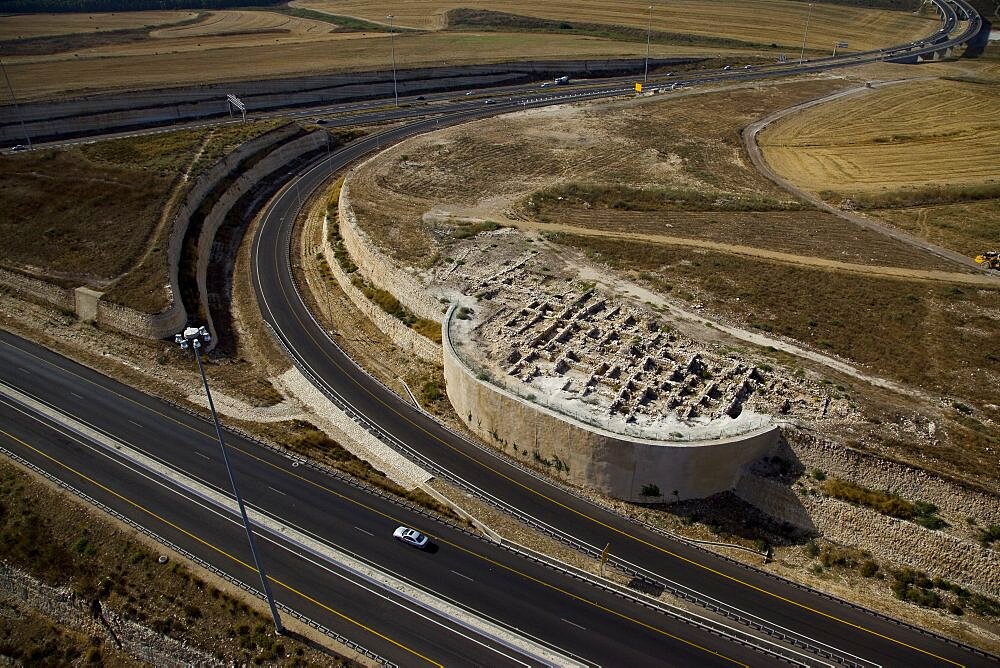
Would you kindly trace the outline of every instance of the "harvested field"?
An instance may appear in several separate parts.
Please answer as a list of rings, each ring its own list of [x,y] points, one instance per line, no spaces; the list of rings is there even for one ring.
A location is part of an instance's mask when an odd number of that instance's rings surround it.
[[[214,38],[199,43],[195,38],[175,42],[151,40],[122,46],[128,53],[99,49],[89,53],[10,57],[4,61],[19,99],[39,99],[70,92],[137,89],[210,82],[258,79],[332,71],[368,71],[387,68],[390,35],[383,33],[331,33],[322,38],[272,37],[267,45],[230,44],[224,40],[243,40],[241,36]],[[604,58],[643,57],[645,44],[556,35],[491,33],[483,35],[430,33],[395,35],[396,64],[400,68],[510,61],[515,53],[519,61],[557,57],[574,58]],[[680,55],[704,55],[704,49],[652,46],[651,57],[662,58]]]
[[[42,37],[149,28],[188,21],[198,16],[197,12],[185,11],[142,11],[136,12],[61,14],[31,14],[5,15],[0,23],[0,41]]]
[[[260,36],[282,34],[301,36],[319,36],[334,31],[336,27],[327,22],[301,18],[265,11],[215,11],[207,14],[201,21],[181,26],[164,27],[151,32],[150,37],[160,40],[233,35]]]
[[[794,46],[802,45],[802,29],[808,9],[808,4],[778,0],[677,0],[654,7],[651,25],[657,31],[727,38],[748,42]],[[413,0],[394,10],[399,25],[437,31],[446,27],[448,10],[470,7],[561,21],[572,25],[573,21],[647,28],[649,2],[635,0],[611,3],[594,0],[560,0],[542,3],[521,0],[471,3],[458,0]],[[855,49],[866,49],[892,43],[912,40],[915,36],[933,31],[933,21],[907,13],[823,4],[816,4],[811,14],[808,46],[825,50],[838,40],[848,40]],[[293,6],[358,17],[375,22],[385,22],[385,10],[362,0],[294,0]]]
[[[919,186],[947,184],[962,185],[1000,182],[1000,85],[933,80],[911,82],[846,98],[812,108],[779,121],[761,133],[758,140],[770,165],[798,185],[813,191],[831,191],[831,198],[909,189]]]
[[[865,210],[868,214],[935,243],[971,256],[993,247],[1000,235],[997,213],[1000,208],[1000,82],[978,79],[915,81],[838,100],[784,118],[762,132],[758,139],[765,156],[774,169],[801,187],[819,192],[828,202]],[[988,65],[972,71],[989,72]]]

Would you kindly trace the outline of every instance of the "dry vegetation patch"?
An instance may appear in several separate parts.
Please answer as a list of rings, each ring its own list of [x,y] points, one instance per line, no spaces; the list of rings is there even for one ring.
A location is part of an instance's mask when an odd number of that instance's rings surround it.
[[[137,12],[86,13],[74,14],[25,14],[5,15],[0,23],[0,40],[26,39],[62,35],[93,33],[124,30],[150,28],[192,20],[198,16],[197,12],[183,11],[141,11]]]
[[[671,33],[686,33],[765,44],[800,45],[802,38],[802,27],[808,8],[805,3],[776,0],[679,0],[654,7],[651,25],[654,30]],[[906,13],[822,4],[815,4],[810,21],[810,45],[815,44],[825,50],[838,40],[849,40],[854,48],[869,48],[912,39],[917,35],[933,31],[933,21]],[[541,3],[524,0],[503,2],[476,2],[475,8],[554,20],[571,25],[574,21],[633,27],[646,30],[649,2],[634,0],[611,3],[594,0],[557,0]],[[433,30],[447,27],[447,11],[469,7],[470,3],[459,0],[414,0],[394,10],[399,25]],[[384,22],[385,12],[363,0],[294,0],[293,6],[311,8],[336,14],[355,16],[377,22]]]
[[[159,224],[169,218],[168,204],[175,189],[181,189],[235,146],[275,126],[272,121],[223,128],[186,130],[105,141],[64,150],[48,150],[0,157],[0,205],[7,214],[0,219],[0,233],[8,239],[2,265],[9,268],[27,270],[72,287],[85,284],[104,289],[115,279],[131,272],[111,293],[120,302],[154,310],[163,306],[163,286],[167,281],[166,242],[169,226]]]

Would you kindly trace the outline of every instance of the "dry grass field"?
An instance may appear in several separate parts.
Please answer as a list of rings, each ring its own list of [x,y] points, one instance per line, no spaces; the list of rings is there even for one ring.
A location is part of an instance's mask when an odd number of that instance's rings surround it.
[[[19,97],[28,100],[58,95],[235,80],[258,79],[332,71],[369,70],[388,66],[388,35],[352,26],[353,32],[339,32],[336,23],[266,11],[223,11],[206,13],[197,21],[191,12],[127,13],[134,21],[111,22],[116,15],[63,15],[51,19],[17,17],[2,27],[8,36],[6,65]],[[800,43],[807,5],[783,0],[685,0],[679,5],[672,3],[653,14],[653,27],[660,32],[691,35],[694,39],[652,44],[653,57],[688,55],[717,57],[724,53],[754,55],[739,44],[779,45],[793,51]],[[603,35],[506,32],[500,30],[398,34],[395,39],[397,65],[401,67],[505,61],[510,59],[639,57],[645,54],[645,43],[613,32]],[[808,48],[824,51],[836,40],[849,40],[853,49],[907,40],[932,30],[934,22],[905,12],[888,12],[820,4],[813,7]],[[521,0],[511,3],[471,3],[477,8],[542,17],[627,26],[631,30],[645,28],[648,5],[639,2],[599,3],[594,0],[531,4]],[[437,29],[443,27],[443,11],[471,4],[429,0],[409,3],[398,9],[398,24]],[[359,17],[384,24],[386,10],[364,2],[302,0],[293,9]],[[734,39],[733,45],[707,42],[699,47],[697,39]],[[185,26],[146,28],[186,21]],[[21,43],[12,40],[20,36],[28,38]]]
[[[197,16],[197,12],[183,11],[142,11],[130,12],[79,14],[41,14],[3,15],[0,19],[0,41],[62,35],[79,34],[148,28],[178,23],[192,20]]]
[[[653,30],[737,39],[748,42],[798,47],[801,43],[808,4],[775,0],[672,0],[654,7],[651,23]],[[534,2],[526,0],[471,2],[467,0],[412,0],[392,9],[399,25],[430,30],[446,28],[446,15],[449,10],[459,8],[483,9],[555,20],[610,24],[646,28],[650,3],[645,0],[606,2],[598,0],[556,0],[548,2]],[[830,49],[837,40],[848,40],[853,48],[864,49],[884,45],[888,41],[909,41],[916,35],[927,32],[932,23],[928,19],[914,16],[907,12],[890,12],[816,3],[812,11],[807,48]],[[386,8],[361,0],[294,0],[291,5],[342,15],[354,16],[375,22],[385,22]]]
[[[770,165],[797,184],[812,191],[830,190],[846,195],[897,190],[917,186],[947,184],[961,185],[1000,182],[1000,84],[932,80],[916,81],[867,92],[808,109],[773,124],[760,135],[759,142]]]
[[[71,53],[54,56],[27,56],[5,59],[7,70],[20,99],[46,98],[63,93],[161,87],[206,82],[270,78],[319,72],[384,69],[389,66],[389,34],[339,33],[328,35],[325,39],[272,44],[268,46],[213,46],[215,41],[203,40],[202,45],[188,40],[172,49],[166,40],[151,53],[144,44],[141,52],[129,55],[95,54],[78,57]],[[436,65],[453,65],[555,57],[590,58],[639,57],[645,54],[645,44],[560,35],[491,33],[482,35],[427,33],[395,35],[396,64],[399,68]],[[705,55],[704,49],[654,46],[650,54],[657,57],[691,54]]]
[[[764,131],[759,138],[766,159],[777,171],[801,187],[815,191],[834,204],[849,201],[867,213],[931,241],[971,256],[994,247],[1000,236],[1000,81],[994,71],[987,62],[984,66],[952,65],[950,74],[960,73],[965,79],[915,81],[824,104],[785,118]],[[946,66],[939,66],[942,74],[950,73]]]
[[[6,214],[0,218],[0,233],[6,240],[2,265],[9,268],[39,272],[45,277],[68,286],[87,284],[104,289],[120,276],[131,271],[112,290],[111,296],[120,302],[154,311],[165,305],[163,287],[166,282],[166,251],[159,227],[174,188],[183,188],[182,173],[193,179],[234,146],[274,126],[274,121],[219,129],[195,129],[88,144],[67,150],[53,150],[0,156],[0,206]]]
[[[374,236],[407,262],[424,263],[434,256],[438,231],[423,222],[428,215],[434,220],[476,218],[526,226],[536,222],[607,233],[662,238],[663,244],[681,238],[741,247],[739,252],[764,254],[772,251],[855,264],[956,271],[955,265],[800,203],[751,168],[740,145],[739,128],[768,112],[821,96],[848,85],[842,80],[821,79],[739,87],[722,92],[703,92],[599,106],[540,109],[477,123],[404,143],[382,162],[362,171],[355,185],[359,210]],[[478,201],[468,201],[469,193],[478,193]]]

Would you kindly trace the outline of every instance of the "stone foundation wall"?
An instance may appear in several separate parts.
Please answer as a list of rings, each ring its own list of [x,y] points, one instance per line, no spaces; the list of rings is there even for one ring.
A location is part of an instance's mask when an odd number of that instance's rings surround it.
[[[339,228],[345,247],[364,277],[376,285],[390,290],[399,301],[418,316],[440,322],[442,315],[442,305],[406,271],[396,266],[392,260],[379,250],[377,246],[359,226],[350,202],[349,193],[350,180],[353,172],[364,167],[367,161],[345,177],[338,205]],[[374,160],[377,155],[369,160]]]
[[[777,427],[761,429],[742,436],[703,442],[672,443],[664,441],[634,440],[587,426],[510,393],[480,378],[461,358],[452,341],[449,330],[456,307],[452,306],[445,319],[443,330],[443,356],[447,393],[459,416],[478,435],[502,450],[536,466],[546,466],[552,474],[572,484],[596,489],[615,498],[643,503],[704,497],[734,488],[745,466],[771,452],[777,446],[779,434]],[[651,484],[659,489],[660,495],[642,494]]]
[[[355,306],[384,334],[400,349],[411,352],[421,358],[435,364],[441,364],[441,346],[414,331],[366,297],[351,281],[350,276],[344,272],[334,255],[333,249],[329,241],[329,218],[324,218],[322,229],[323,239],[322,248],[323,256],[338,284]]]
[[[885,516],[867,508],[859,507],[834,499],[805,497],[801,502],[819,531],[826,539],[867,550],[877,557],[925,571],[932,577],[939,576],[995,598],[1000,598],[1000,555],[995,551],[941,531],[932,531],[906,521]]]

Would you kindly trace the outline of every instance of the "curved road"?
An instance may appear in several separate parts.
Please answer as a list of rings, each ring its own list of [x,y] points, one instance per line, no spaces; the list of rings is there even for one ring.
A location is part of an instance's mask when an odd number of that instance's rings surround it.
[[[465,440],[406,403],[359,368],[336,344],[312,317],[294,285],[290,264],[290,238],[298,209],[295,188],[288,188],[270,204],[252,241],[252,280],[263,317],[296,365],[330,398],[381,438],[435,472],[472,489],[500,505],[594,552],[610,542],[612,561],[639,569],[650,579],[664,583],[679,582],[704,596],[732,605],[773,629],[782,629],[806,643],[829,648],[883,665],[995,665],[997,659],[950,641],[707,552],[682,541],[655,532],[594,505],[510,463],[487,448]],[[438,120],[424,120],[353,143],[298,176],[297,188],[308,194],[322,186],[332,174],[379,147],[438,127],[496,113],[506,105],[495,105],[499,108],[472,110]]]

